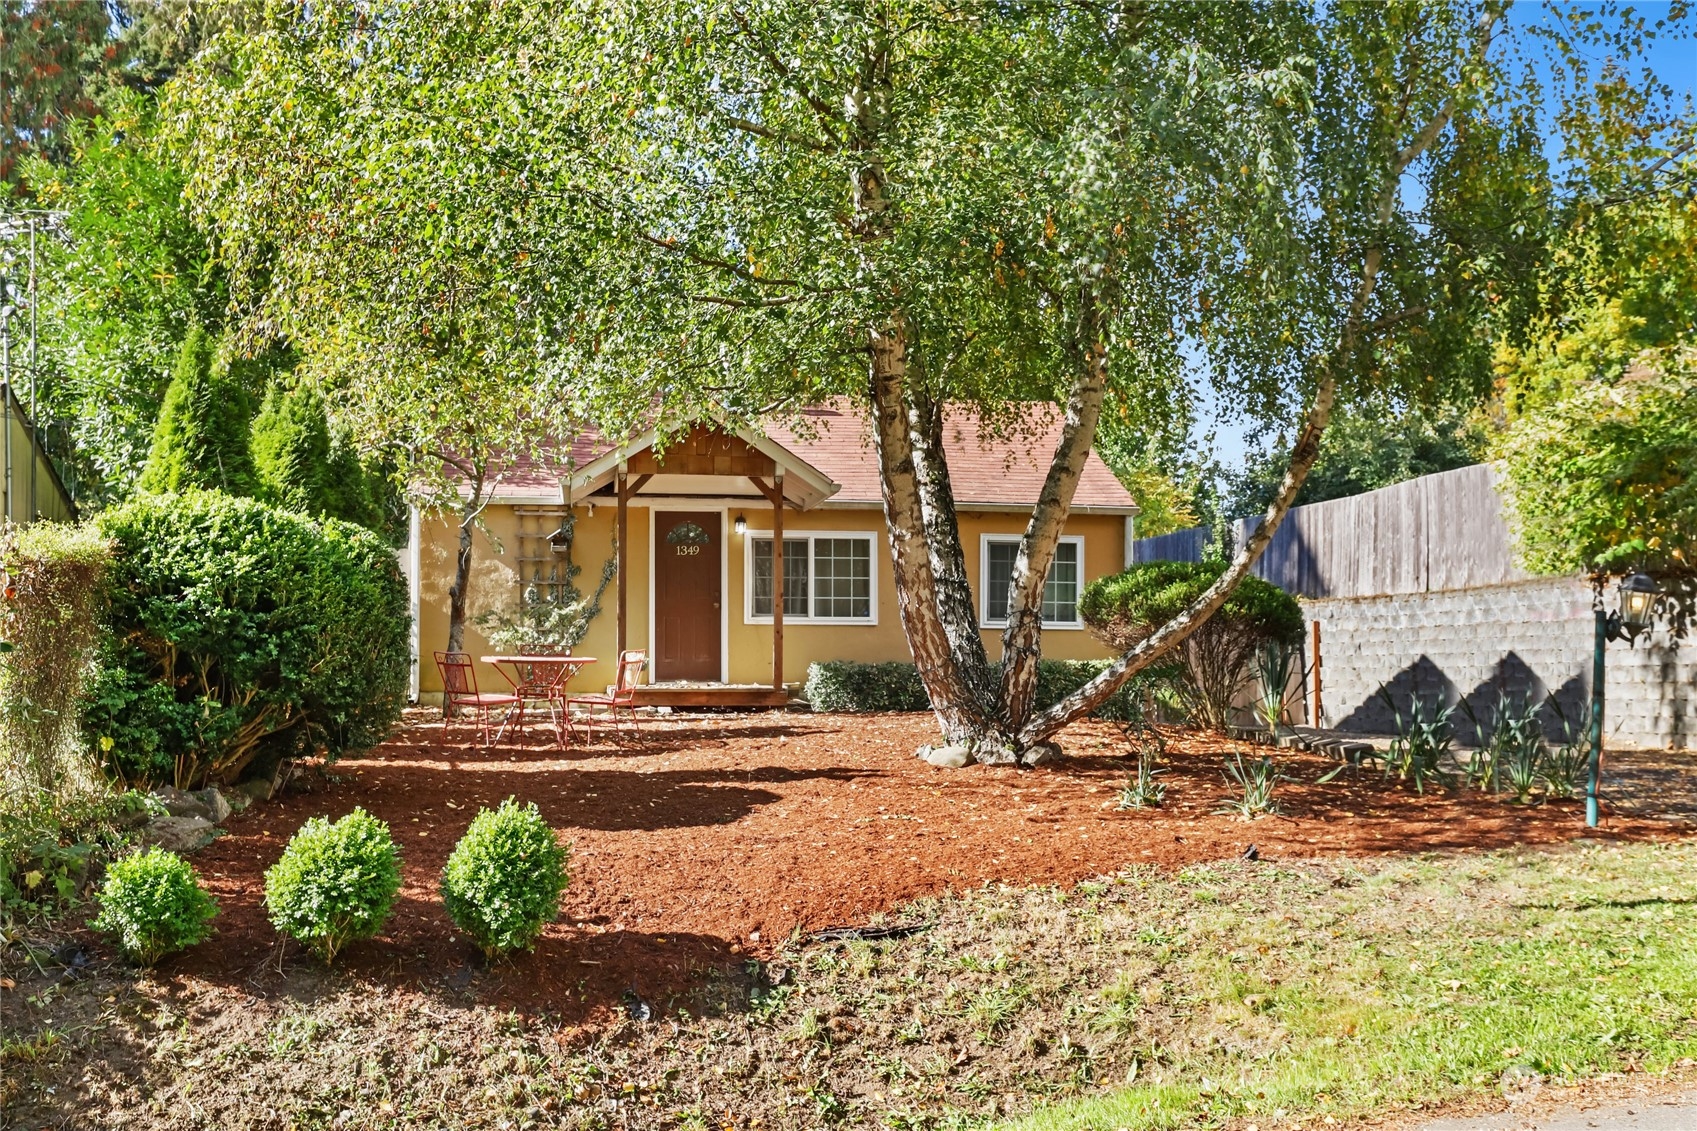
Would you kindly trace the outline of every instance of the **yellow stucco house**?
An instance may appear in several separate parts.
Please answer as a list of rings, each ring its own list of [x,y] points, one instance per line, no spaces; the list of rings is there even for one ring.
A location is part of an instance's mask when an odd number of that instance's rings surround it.
[[[772,424],[763,434],[700,425],[656,453],[651,434],[617,448],[593,436],[580,437],[556,464],[518,459],[503,469],[475,538],[465,648],[475,659],[491,651],[474,622],[486,610],[515,607],[528,586],[547,596],[560,568],[558,531],[569,508],[575,519],[570,551],[586,593],[609,558],[621,567],[576,655],[598,658],[572,681],[573,690],[602,689],[613,681],[615,660],[622,648],[646,648],[651,658],[638,699],[651,704],[755,706],[785,702],[816,660],[887,661],[911,659],[898,614],[875,455],[865,416],[843,401],[810,410],[798,428]],[[947,414],[945,442],[963,542],[986,645],[997,656],[1013,556],[1060,435],[1060,414],[1050,405],[1032,405],[1024,425],[1003,436],[988,435],[968,411]],[[1126,567],[1138,507],[1121,484],[1093,452],[1079,487],[1046,592],[1044,654],[1057,659],[1099,659],[1110,655],[1077,618],[1077,596],[1086,582]],[[453,516],[415,511],[403,562],[412,586],[416,694],[423,703],[439,703],[441,686],[432,653],[445,646],[457,534]],[[505,686],[485,664],[477,674],[486,690]],[[772,552],[776,538],[783,544],[781,582]]]

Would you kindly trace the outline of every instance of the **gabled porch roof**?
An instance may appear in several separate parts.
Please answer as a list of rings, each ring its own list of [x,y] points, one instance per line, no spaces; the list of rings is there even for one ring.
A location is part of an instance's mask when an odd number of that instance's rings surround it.
[[[625,444],[606,450],[561,481],[569,486],[572,500],[616,493],[619,473],[637,481],[629,490],[628,497],[661,496],[673,498],[738,496],[767,497],[768,485],[781,488],[784,500],[792,509],[807,510],[837,493],[840,486],[822,471],[780,443],[743,428],[720,428],[700,423],[682,436],[670,439],[665,449],[656,451],[657,434],[653,429]]]

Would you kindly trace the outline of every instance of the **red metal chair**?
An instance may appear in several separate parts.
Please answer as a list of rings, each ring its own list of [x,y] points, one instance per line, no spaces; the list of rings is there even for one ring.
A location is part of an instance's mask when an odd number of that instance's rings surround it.
[[[564,684],[567,673],[573,669],[569,663],[539,663],[530,666],[522,683],[515,686],[515,692],[524,702],[539,701],[544,704],[555,727],[559,746],[563,751],[567,746],[567,734],[570,728],[569,712],[565,704]],[[558,654],[561,659],[570,658],[570,649],[564,649]]]
[[[462,708],[472,711],[477,719],[481,738],[485,747],[491,744],[489,711],[494,708],[506,707],[509,719],[516,711],[522,727],[523,699],[518,695],[506,693],[485,693],[478,690],[475,675],[470,656],[466,653],[437,651],[435,657],[443,684],[443,717],[446,724],[454,711]]]
[[[581,705],[590,711],[586,723],[586,742],[593,742],[593,709],[605,708],[616,730],[623,734],[627,722],[634,727],[634,696],[639,678],[647,663],[646,650],[627,650],[620,653],[616,682],[612,694],[596,693],[569,697],[566,701],[566,713],[568,718],[573,707]]]

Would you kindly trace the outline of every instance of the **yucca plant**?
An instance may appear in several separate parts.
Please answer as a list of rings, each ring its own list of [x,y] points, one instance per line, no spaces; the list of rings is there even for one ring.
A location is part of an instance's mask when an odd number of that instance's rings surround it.
[[[1477,746],[1466,766],[1465,779],[1467,784],[1483,792],[1494,792],[1499,788],[1497,755],[1498,747],[1492,742],[1489,730],[1475,712],[1471,704],[1464,700],[1459,704],[1473,725]]]
[[[1539,767],[1539,776],[1546,794],[1553,798],[1571,798],[1581,793],[1580,781],[1588,769],[1590,749],[1589,735],[1591,718],[1591,706],[1588,701],[1575,719],[1569,719],[1558,701],[1552,695],[1548,700],[1561,728],[1561,742],[1555,745],[1546,745]]]
[[[1499,758],[1499,784],[1512,794],[1516,803],[1524,804],[1530,801],[1541,780],[1540,767],[1543,753],[1541,747],[1532,748],[1518,746],[1505,751]]]
[[[1392,712],[1396,734],[1390,743],[1385,764],[1385,773],[1412,783],[1417,792],[1423,793],[1427,781],[1435,782],[1447,788],[1451,783],[1451,777],[1443,767],[1444,760],[1451,757],[1454,738],[1451,722],[1455,707],[1438,708],[1435,704],[1430,707],[1416,696],[1411,702],[1409,711],[1405,716],[1386,687],[1381,686],[1380,696]]]
[[[1254,709],[1257,718],[1276,740],[1279,728],[1294,697],[1290,687],[1292,674],[1299,673],[1305,680],[1308,669],[1302,663],[1300,647],[1277,641],[1269,641],[1258,648],[1254,658],[1255,673],[1259,689]]]
[[[1469,780],[1481,789],[1509,790],[1517,802],[1526,803],[1538,786],[1545,749],[1539,705],[1502,695],[1493,713],[1491,725],[1487,728],[1469,704],[1463,703],[1463,709],[1473,724],[1480,746],[1469,768]]]
[[[1156,761],[1153,751],[1146,745],[1139,751],[1136,775],[1129,780],[1119,793],[1117,809],[1122,811],[1132,809],[1157,808],[1163,803],[1166,790],[1166,784],[1156,779],[1162,771],[1156,768]]]
[[[1246,763],[1241,753],[1235,753],[1224,763],[1228,781],[1235,782],[1242,792],[1242,797],[1226,802],[1216,812],[1237,815],[1246,821],[1261,815],[1278,812],[1278,806],[1271,798],[1279,776],[1270,755],[1263,755]]]

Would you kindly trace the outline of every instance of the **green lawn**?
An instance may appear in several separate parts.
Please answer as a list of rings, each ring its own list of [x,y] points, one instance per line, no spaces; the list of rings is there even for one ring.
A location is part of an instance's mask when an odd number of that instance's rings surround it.
[[[1182,1128],[1237,1115],[1274,1120],[1322,1112],[1340,1117],[1504,1087],[1539,1076],[1554,1081],[1624,1069],[1658,1070],[1697,1053],[1697,850],[1683,844],[1417,860],[1330,879],[1293,870],[1195,869],[1169,881],[1133,878],[1147,896],[1104,915],[1104,931],[1136,933],[1118,978],[1104,983],[1099,1024],[1123,1014],[1127,1035],[1136,1042],[1140,1019],[1164,1013],[1170,1039],[1151,1041],[1129,1084],[1109,1093],[1045,1108],[1011,1125],[1020,1128]],[[1137,927],[1138,911],[1164,908]]]

